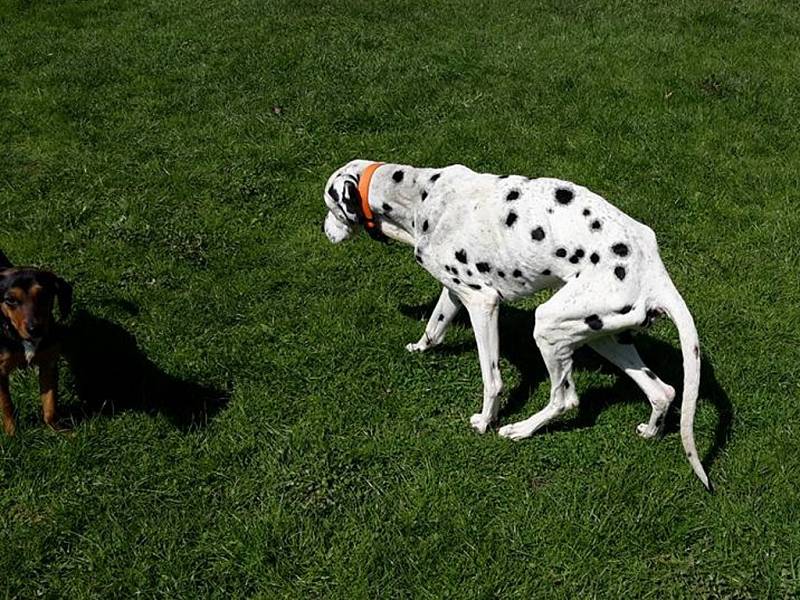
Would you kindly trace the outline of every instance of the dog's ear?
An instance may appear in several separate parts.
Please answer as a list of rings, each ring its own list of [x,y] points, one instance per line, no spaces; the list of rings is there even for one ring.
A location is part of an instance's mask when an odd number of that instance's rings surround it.
[[[73,295],[73,289],[70,283],[59,277],[56,277],[54,283],[55,291],[59,306],[59,313],[62,320],[67,318],[71,311]]]
[[[357,223],[363,223],[363,218],[361,197],[358,188],[357,181],[350,175],[345,177],[342,199],[343,207],[348,217]]]
[[[4,254],[2,250],[0,250],[0,269],[4,269],[11,268],[14,266],[12,264],[5,254]]]

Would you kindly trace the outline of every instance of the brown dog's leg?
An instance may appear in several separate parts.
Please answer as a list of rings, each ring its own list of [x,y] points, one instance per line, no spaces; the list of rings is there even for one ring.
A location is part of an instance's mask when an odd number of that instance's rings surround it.
[[[55,420],[57,393],[58,376],[57,361],[52,361],[41,364],[39,368],[39,380],[42,405],[43,417],[44,422],[51,427],[55,428]]]
[[[7,375],[0,375],[0,407],[2,411],[3,426],[6,434],[10,436],[15,434],[15,423],[13,413],[13,405],[11,399],[9,387],[9,379]]]

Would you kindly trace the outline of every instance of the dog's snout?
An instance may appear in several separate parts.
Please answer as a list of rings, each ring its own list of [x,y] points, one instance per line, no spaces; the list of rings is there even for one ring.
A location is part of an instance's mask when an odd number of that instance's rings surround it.
[[[34,321],[29,321],[26,326],[27,331],[30,337],[38,337],[42,334],[43,330],[41,323]]]

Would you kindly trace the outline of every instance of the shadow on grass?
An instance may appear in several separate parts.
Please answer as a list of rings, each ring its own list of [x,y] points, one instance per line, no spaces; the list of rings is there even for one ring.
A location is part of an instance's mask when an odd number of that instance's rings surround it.
[[[507,399],[499,414],[505,422],[512,422],[511,416],[522,418],[532,415],[540,407],[527,409],[524,415],[520,414],[536,387],[542,384],[549,385],[549,376],[532,336],[535,323],[534,313],[505,304],[501,306],[499,323],[500,335],[500,355],[514,366],[520,374],[520,381],[514,388],[506,393]],[[635,402],[647,407],[647,414],[643,413],[643,422],[649,415],[649,406],[644,395],[635,383],[627,377],[617,376],[613,387],[589,389],[581,395],[578,409],[574,416],[559,420],[544,428],[540,432],[567,431],[593,426],[602,412],[608,407],[623,402]],[[664,380],[676,387],[676,399],[670,407],[665,425],[665,433],[677,432],[679,428],[679,409],[681,402],[683,374],[681,349],[642,333],[636,336],[636,347],[649,367]],[[733,423],[733,410],[729,398],[715,378],[713,365],[707,358],[701,357],[700,399],[711,402],[718,415],[713,444],[702,460],[704,467],[708,470],[728,441]],[[585,346],[575,353],[575,368],[598,371],[608,374],[620,375],[621,371]],[[427,319],[433,311],[436,303],[432,302],[414,306],[400,305],[400,313],[418,320]],[[474,343],[450,345],[445,341],[443,345],[432,351],[448,354],[456,354],[475,349]],[[470,327],[467,312],[462,310],[453,323],[457,326]]]
[[[179,379],[165,373],[141,352],[134,337],[123,328],[109,320],[97,317],[85,311],[78,311],[64,332],[63,351],[79,401],[77,405],[67,406],[60,410],[60,418],[76,424],[98,415],[113,415],[117,413],[132,410],[153,414],[163,414],[178,428],[186,430],[205,426],[229,401],[229,393],[215,388]]]

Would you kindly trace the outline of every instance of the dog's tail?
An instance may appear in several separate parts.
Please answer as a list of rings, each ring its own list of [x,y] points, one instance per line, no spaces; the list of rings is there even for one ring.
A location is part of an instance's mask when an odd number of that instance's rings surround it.
[[[700,461],[695,444],[693,429],[693,424],[699,391],[700,375],[700,364],[699,339],[693,319],[688,307],[669,277],[666,273],[665,288],[659,298],[663,309],[675,324],[679,335],[683,360],[684,379],[680,426],[680,432],[683,446],[692,469],[708,491],[713,491],[708,478]]]

